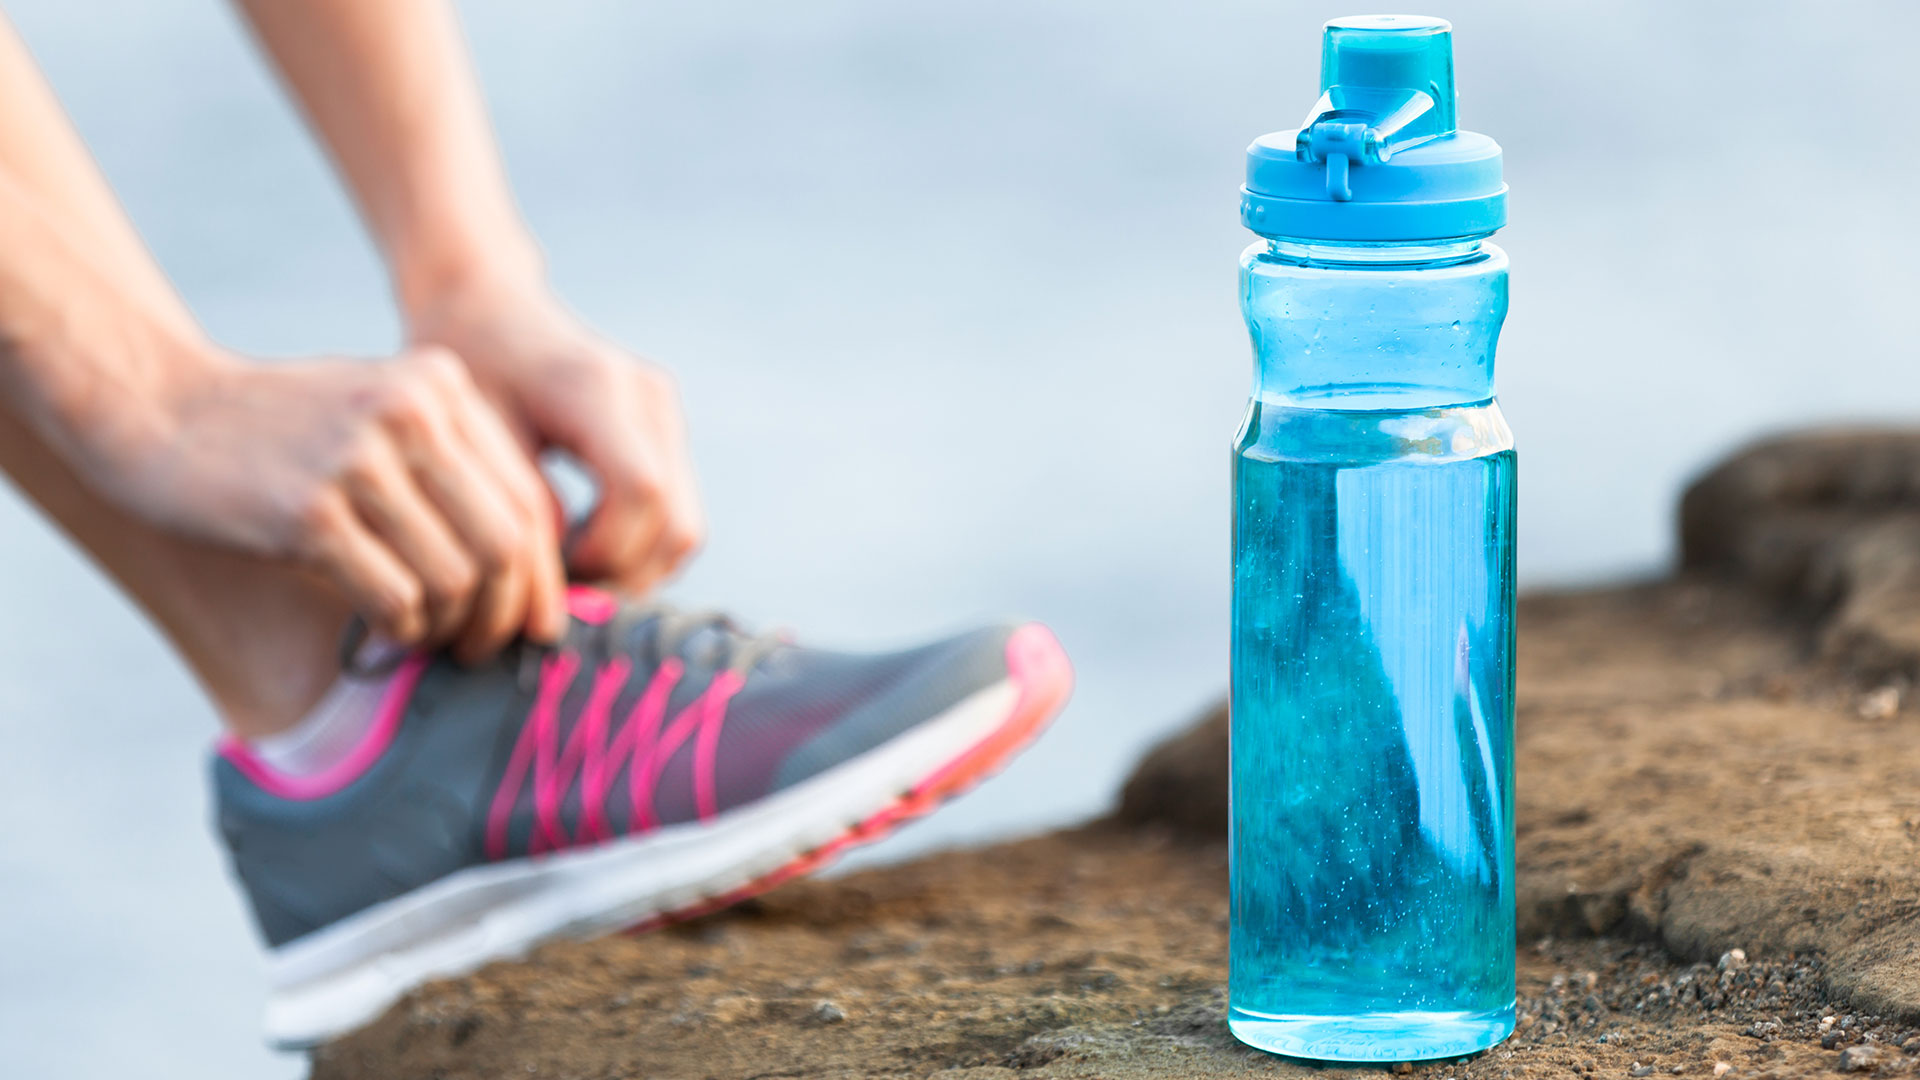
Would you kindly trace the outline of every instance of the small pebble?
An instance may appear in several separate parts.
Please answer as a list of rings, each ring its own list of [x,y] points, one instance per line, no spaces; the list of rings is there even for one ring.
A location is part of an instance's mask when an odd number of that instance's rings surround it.
[[[1859,698],[1858,713],[1864,720],[1883,720],[1891,718],[1899,712],[1902,694],[1900,686],[1888,684],[1868,693]]]
[[[1733,1066],[1728,1062],[1722,1061],[1716,1063],[1713,1068],[1713,1075],[1717,1077],[1723,1076],[1732,1070]]]
[[[845,1012],[832,1001],[823,999],[817,1003],[812,1012],[813,1017],[818,1023],[829,1024],[844,1022],[846,1018]]]
[[[1636,1062],[1631,1068],[1629,1075],[1635,1078],[1641,1078],[1649,1076],[1654,1072],[1654,1067]]]
[[[1735,948],[1726,952],[1719,958],[1718,965],[1719,970],[1732,970],[1745,967],[1748,961],[1747,954],[1741,948]]]
[[[747,994],[729,994],[713,1000],[708,1009],[709,1018],[721,1024],[734,1024],[750,1021],[758,1018],[762,1009],[762,1004],[757,998]]]
[[[1881,1048],[1867,1043],[1846,1048],[1839,1054],[1839,1067],[1841,1071],[1846,1072],[1871,1070],[1879,1063],[1886,1052]]]

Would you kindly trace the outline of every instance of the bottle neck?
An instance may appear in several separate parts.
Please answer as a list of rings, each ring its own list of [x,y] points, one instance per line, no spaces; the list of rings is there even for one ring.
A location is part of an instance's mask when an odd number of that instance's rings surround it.
[[[1268,403],[1301,408],[1345,410],[1417,410],[1484,401],[1493,397],[1494,354],[1507,307],[1506,256],[1483,236],[1416,243],[1330,242],[1266,237],[1248,249],[1242,261],[1242,302],[1255,353],[1255,396]]]
[[[1275,259],[1294,265],[1361,269],[1369,267],[1394,268],[1433,268],[1469,262],[1482,256],[1485,235],[1415,243],[1303,240],[1280,237],[1266,237],[1268,253]]]

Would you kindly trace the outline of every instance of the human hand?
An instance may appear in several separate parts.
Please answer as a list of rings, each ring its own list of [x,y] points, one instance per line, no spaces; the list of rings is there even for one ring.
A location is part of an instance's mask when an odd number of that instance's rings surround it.
[[[123,427],[151,434],[103,447],[89,470],[100,489],[140,515],[182,533],[308,568],[333,584],[376,633],[405,645],[451,645],[457,658],[472,663],[492,654],[519,633],[540,641],[557,640],[565,625],[565,583],[558,552],[556,506],[536,468],[452,352],[422,346],[391,360],[247,364],[225,358],[196,368],[143,406],[161,414]]]
[[[666,371],[595,335],[539,285],[497,283],[451,290],[409,307],[412,340],[452,348],[532,450],[553,446],[576,456],[594,475],[599,491],[596,506],[565,554],[570,570],[582,577],[612,580],[627,591],[643,595],[677,570],[704,540],[705,527],[676,387]]]

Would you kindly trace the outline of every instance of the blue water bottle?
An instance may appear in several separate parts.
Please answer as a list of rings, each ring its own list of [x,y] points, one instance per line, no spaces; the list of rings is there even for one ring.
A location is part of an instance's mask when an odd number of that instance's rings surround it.
[[[1291,1056],[1348,1061],[1395,1061],[1466,1055],[1505,1039],[1515,1023],[1512,774],[1515,458],[1511,433],[1494,399],[1494,351],[1507,307],[1507,258],[1487,238],[1506,222],[1500,148],[1489,137],[1457,129],[1450,24],[1421,16],[1369,16],[1334,20],[1325,26],[1320,97],[1300,129],[1263,136],[1249,147],[1241,218],[1260,239],[1242,257],[1242,301],[1256,359],[1252,396],[1234,448],[1230,1029],[1247,1044]]]

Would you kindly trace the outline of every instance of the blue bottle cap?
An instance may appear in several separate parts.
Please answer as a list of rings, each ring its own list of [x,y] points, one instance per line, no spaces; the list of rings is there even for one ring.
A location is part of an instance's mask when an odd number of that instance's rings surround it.
[[[1322,95],[1298,130],[1264,134],[1249,147],[1241,207],[1243,224],[1257,234],[1311,240],[1364,241],[1419,241],[1487,234],[1506,224],[1506,193],[1499,145],[1483,134],[1457,130],[1450,23],[1442,19],[1407,14],[1336,18],[1325,25],[1321,73]]]

